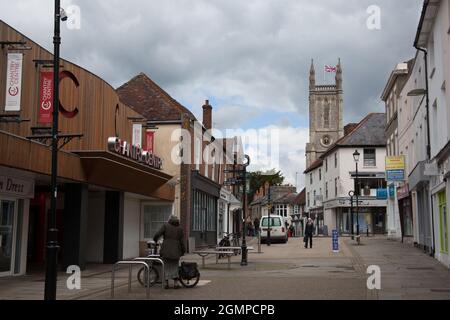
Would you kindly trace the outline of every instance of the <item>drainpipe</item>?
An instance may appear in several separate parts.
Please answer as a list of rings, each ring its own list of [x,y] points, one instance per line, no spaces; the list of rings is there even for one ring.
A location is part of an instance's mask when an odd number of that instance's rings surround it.
[[[427,129],[427,149],[426,147],[427,155],[427,159],[429,163],[431,160],[431,154],[430,131],[429,108],[429,92],[428,69],[428,55],[427,50],[418,46],[416,40],[414,47],[419,51],[424,52],[425,72],[426,98],[426,107]],[[432,236],[432,246],[430,256],[435,257],[435,239],[434,216],[434,212],[433,201],[430,188],[430,183],[428,183],[428,189],[430,202],[431,212]]]

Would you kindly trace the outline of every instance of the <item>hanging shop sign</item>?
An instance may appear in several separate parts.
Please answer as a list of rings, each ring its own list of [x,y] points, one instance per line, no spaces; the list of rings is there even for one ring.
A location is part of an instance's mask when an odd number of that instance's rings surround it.
[[[156,169],[161,170],[162,168],[162,159],[150,152],[143,150],[141,146],[137,145],[131,144],[126,141],[116,137],[110,137],[108,140],[108,150],[111,152],[116,153],[143,164]]]
[[[7,69],[6,88],[5,111],[20,111],[21,107],[20,105],[21,101],[22,85],[22,70],[23,54],[19,53],[8,53],[7,58]]]
[[[405,180],[405,156],[401,155],[403,156],[392,156],[386,157],[385,161],[386,179],[388,181],[401,181]]]
[[[38,123],[45,124],[52,123],[53,115],[53,97],[54,85],[53,72],[41,71],[40,74],[40,91],[39,114],[39,118]],[[74,74],[66,70],[59,73],[59,82],[66,78],[70,78],[77,88],[80,84]],[[63,105],[59,101],[59,111],[63,116],[67,118],[71,118],[75,117],[78,113],[78,109],[76,107],[71,111],[67,111]]]

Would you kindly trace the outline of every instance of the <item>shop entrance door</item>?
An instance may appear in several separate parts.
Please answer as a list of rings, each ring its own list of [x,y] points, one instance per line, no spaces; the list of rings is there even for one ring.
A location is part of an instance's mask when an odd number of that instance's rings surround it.
[[[4,200],[0,200],[0,276],[11,275],[12,273],[14,261],[14,254],[15,232],[14,234],[15,226],[15,201]]]
[[[443,191],[438,194],[439,207],[440,223],[440,232],[441,252],[443,253],[448,254],[448,218],[447,213],[446,196],[445,191]]]

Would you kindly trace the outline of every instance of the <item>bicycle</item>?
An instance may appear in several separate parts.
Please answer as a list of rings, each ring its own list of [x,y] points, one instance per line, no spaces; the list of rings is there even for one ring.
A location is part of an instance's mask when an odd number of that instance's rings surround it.
[[[240,247],[239,234],[240,233],[230,233],[224,232],[224,236],[221,240],[218,245],[220,247],[229,247],[231,246],[236,247]],[[219,254],[218,259],[222,258],[226,256],[223,254]],[[235,256],[239,254],[239,250],[234,250],[234,252]],[[231,237],[231,241],[230,239]]]
[[[197,267],[197,263],[185,262],[181,262],[178,271],[179,277],[175,280],[179,280],[183,287],[187,288],[191,288],[195,287],[198,283],[200,279],[200,273]],[[148,281],[145,269],[145,267],[143,267],[139,270],[137,275],[138,281],[142,286],[146,287],[147,283],[151,288],[155,283],[161,283],[159,271],[153,261],[147,262],[149,269],[150,278]],[[146,257],[156,257],[160,258],[159,251],[160,243],[156,243],[151,241],[147,243],[149,253]]]

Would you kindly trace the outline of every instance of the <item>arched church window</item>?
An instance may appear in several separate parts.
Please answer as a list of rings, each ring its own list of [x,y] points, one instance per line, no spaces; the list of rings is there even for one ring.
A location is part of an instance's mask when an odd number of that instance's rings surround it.
[[[323,127],[325,128],[329,128],[330,126],[330,106],[328,102],[324,107],[323,123]]]

